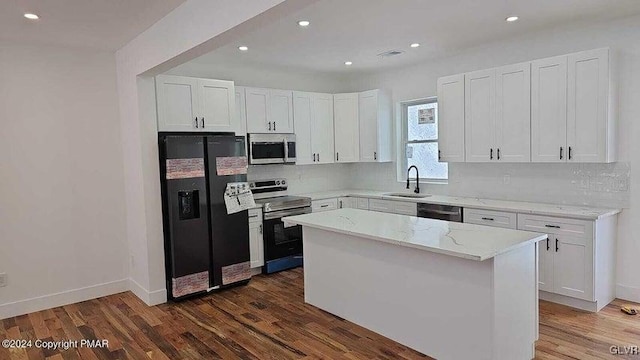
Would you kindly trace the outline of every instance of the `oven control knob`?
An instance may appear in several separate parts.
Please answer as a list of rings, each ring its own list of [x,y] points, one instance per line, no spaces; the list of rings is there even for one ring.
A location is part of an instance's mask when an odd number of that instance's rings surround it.
[[[251,189],[252,188],[255,186],[254,183],[250,183],[249,185]]]
[[[282,183],[280,181],[276,181],[276,185],[280,185]]]
[[[284,185],[286,184],[286,181],[284,180],[282,180],[281,184]]]

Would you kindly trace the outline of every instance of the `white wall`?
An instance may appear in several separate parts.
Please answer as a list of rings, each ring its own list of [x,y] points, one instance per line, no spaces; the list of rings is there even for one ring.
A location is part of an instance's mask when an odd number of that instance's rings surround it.
[[[0,200],[0,272],[8,273],[8,286],[0,289],[0,319],[33,311],[128,290],[127,245],[125,234],[123,165],[117,107],[115,55],[107,52],[0,42],[0,117],[2,124],[0,135]]]
[[[640,233],[640,223],[632,220],[640,217],[640,177],[635,170],[640,167],[640,150],[638,116],[640,112],[640,25],[640,16],[607,23],[551,29],[549,31],[478,47],[450,57],[435,60],[411,67],[377,74],[362,75],[352,78],[353,91],[380,87],[390,89],[395,103],[402,101],[436,95],[436,79],[441,76],[482,69],[600,47],[611,47],[619,56],[620,81],[619,118],[619,163],[610,165],[586,164],[450,164],[450,180],[448,185],[428,185],[423,187],[426,192],[506,199],[600,206],[612,206],[625,208],[619,219],[618,264],[618,297],[640,301],[640,261],[640,242],[634,234]],[[370,188],[379,189],[402,188],[403,184],[397,182],[395,164],[360,164],[352,167],[352,178]],[[511,179],[505,184],[504,175],[508,175]]]

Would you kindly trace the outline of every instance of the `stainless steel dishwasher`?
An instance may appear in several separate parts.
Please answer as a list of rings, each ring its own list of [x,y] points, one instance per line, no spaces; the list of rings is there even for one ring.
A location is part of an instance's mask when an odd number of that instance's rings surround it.
[[[455,222],[463,222],[463,207],[445,205],[422,203],[417,204],[418,217],[435,219],[448,221]]]

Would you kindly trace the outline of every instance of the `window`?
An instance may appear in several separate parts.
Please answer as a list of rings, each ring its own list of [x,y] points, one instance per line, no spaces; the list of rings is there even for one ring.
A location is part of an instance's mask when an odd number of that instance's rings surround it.
[[[448,178],[448,164],[438,162],[438,127],[437,98],[432,98],[409,102],[402,104],[402,142],[405,151],[401,151],[401,159],[398,163],[402,165],[399,171],[399,180],[406,180],[406,172],[409,166],[416,165],[420,172],[420,180],[426,181],[445,182]],[[415,176],[413,171],[411,176]]]

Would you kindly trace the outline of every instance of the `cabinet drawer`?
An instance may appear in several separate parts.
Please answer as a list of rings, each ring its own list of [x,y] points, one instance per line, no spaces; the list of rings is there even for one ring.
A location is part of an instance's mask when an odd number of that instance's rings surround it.
[[[334,210],[338,208],[338,199],[334,198],[332,199],[328,199],[312,201],[312,212],[320,212],[325,211]]]
[[[476,209],[464,208],[464,223],[483,225],[512,229],[517,229],[517,214],[514,213]]]
[[[367,198],[356,198],[356,208],[358,209],[365,210],[369,210],[369,199]]]
[[[261,223],[262,221],[262,209],[260,208],[256,208],[254,209],[249,209],[248,211],[248,215],[249,223],[254,223],[258,222]]]
[[[521,230],[552,234],[593,238],[593,222],[591,221],[543,216],[523,214],[518,214],[518,229]]]
[[[368,202],[369,204],[369,210],[374,211],[390,213],[394,212],[394,202],[389,200],[371,199],[370,198]]]
[[[413,216],[417,216],[417,203],[409,202],[402,202],[394,201],[394,205],[393,210],[394,213],[399,214]]]

